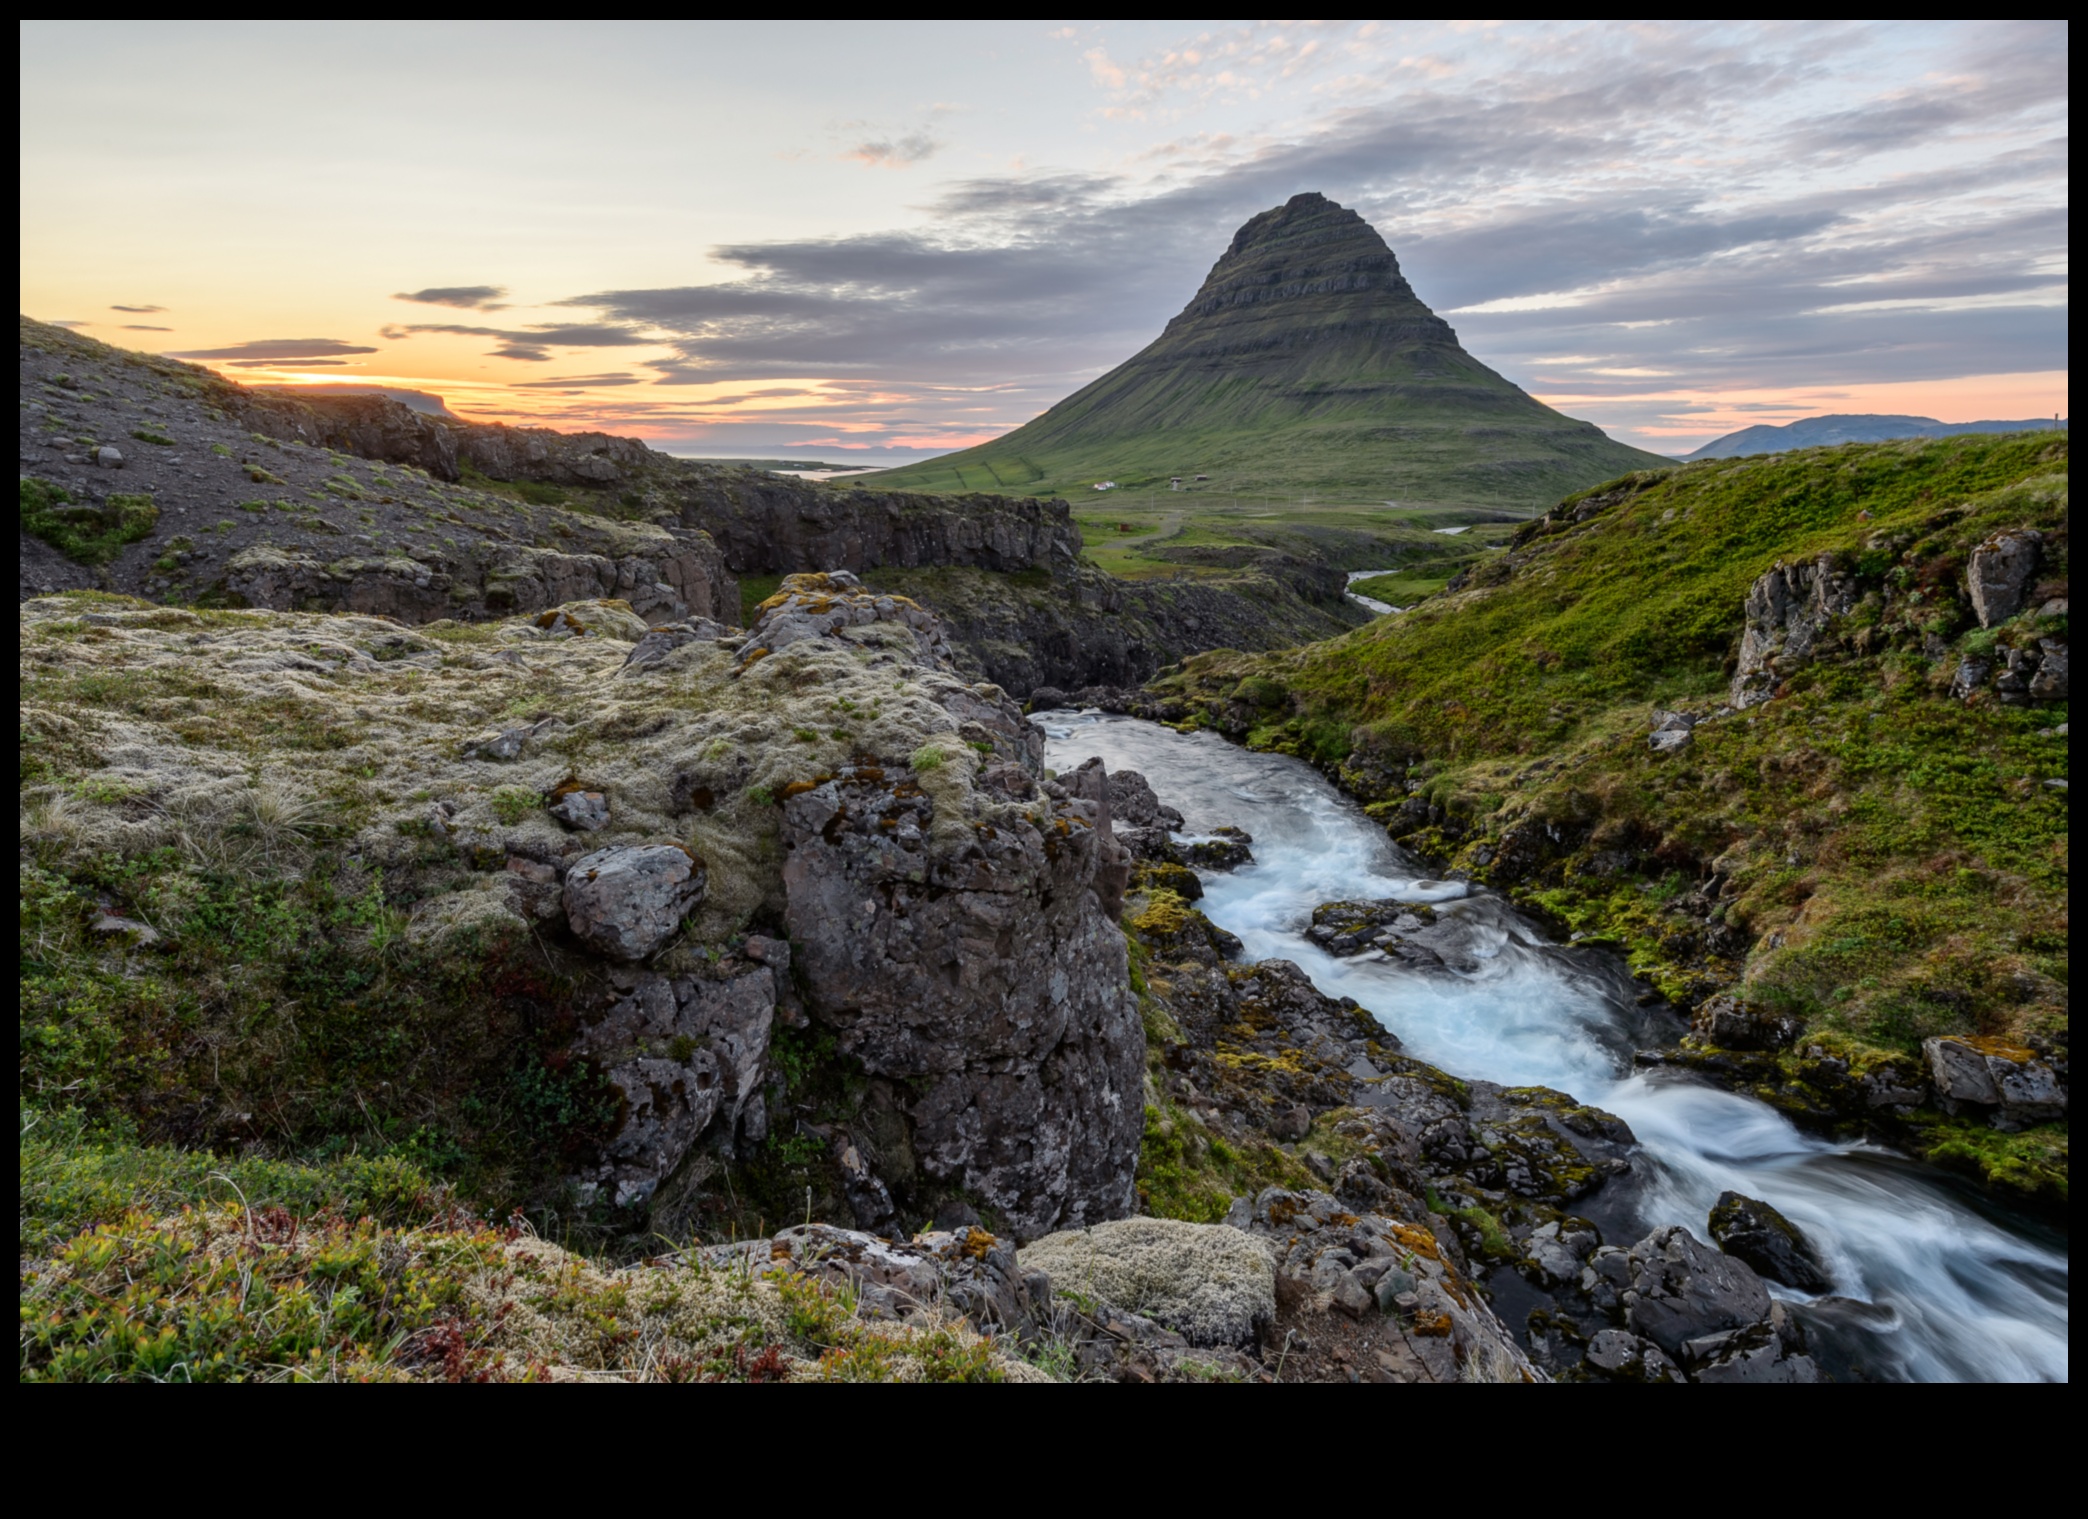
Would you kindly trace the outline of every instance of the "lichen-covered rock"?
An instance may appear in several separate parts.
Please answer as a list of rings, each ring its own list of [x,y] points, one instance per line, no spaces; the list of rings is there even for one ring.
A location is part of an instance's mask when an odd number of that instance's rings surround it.
[[[792,1272],[849,1287],[864,1316],[881,1319],[940,1318],[960,1313],[977,1329],[1013,1333],[1032,1331],[1049,1320],[1052,1283],[1048,1275],[1019,1260],[1012,1242],[975,1227],[931,1231],[906,1239],[887,1239],[861,1231],[814,1223],[786,1228],[771,1238],[701,1249],[691,1254],[708,1267]]]
[[[1764,1277],[1809,1293],[1830,1291],[1832,1284],[1805,1235],[1771,1204],[1728,1190],[1720,1194],[1708,1217],[1710,1236],[1721,1250],[1746,1262]]]
[[[566,877],[565,906],[570,929],[586,946],[611,959],[629,962],[641,960],[665,943],[678,930],[685,915],[701,900],[706,882],[705,866],[682,845],[615,846],[586,855],[571,866]]]
[[[2031,1049],[2001,1039],[1965,1036],[1929,1038],[1922,1046],[1940,1099],[1947,1111],[1992,1110],[1988,1116],[1995,1127],[2006,1130],[2066,1116],[2069,1086],[2054,1063]]]
[[[1141,1115],[1142,1026],[1130,991],[1123,936],[1096,893],[1110,843],[1095,804],[1072,798],[1011,802],[969,785],[965,760],[944,758],[927,770],[853,765],[787,799],[784,820],[786,913],[815,1015],[869,1074],[906,1083],[915,1154],[926,1174],[992,1208],[1018,1239],[1127,1214]]]
[[[1432,906],[1390,900],[1326,902],[1315,907],[1306,937],[1332,955],[1347,956],[1375,948],[1421,965],[1442,964],[1439,954],[1407,938],[1435,924],[1437,916]]]
[[[1755,581],[1744,602],[1745,623],[1737,667],[1731,681],[1728,699],[1734,708],[1748,708],[1770,699],[1782,677],[1810,658],[1820,635],[1830,620],[1850,612],[1860,594],[1854,576],[1840,569],[1832,555],[1823,554],[1811,563],[1777,564]]]
[[[1706,1000],[1692,1015],[1692,1033],[1703,1042],[1719,1048],[1745,1050],[1772,1050],[1784,1048],[1795,1040],[1802,1029],[1802,1020],[1787,1014],[1778,1014],[1731,994],[1722,994]]]
[[[1022,1248],[1020,1258],[1023,1267],[1048,1273],[1056,1290],[1098,1299],[1158,1323],[1182,1335],[1191,1345],[1247,1347],[1275,1315],[1274,1275],[1270,1251],[1261,1239],[1236,1228],[1153,1218],[1130,1218],[1048,1235]]]
[[[1972,606],[1982,628],[1991,628],[2020,612],[2036,575],[2043,535],[2035,530],[2025,529],[1996,533],[1974,548],[1968,558],[1967,587]]]

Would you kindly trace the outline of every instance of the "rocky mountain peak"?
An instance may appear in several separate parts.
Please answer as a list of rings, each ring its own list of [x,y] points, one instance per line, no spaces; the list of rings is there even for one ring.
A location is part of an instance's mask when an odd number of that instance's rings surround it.
[[[1352,318],[1381,321],[1389,314],[1431,323],[1448,342],[1455,337],[1419,300],[1399,269],[1397,259],[1381,235],[1357,213],[1316,192],[1306,192],[1253,217],[1239,229],[1198,292],[1167,329],[1171,335],[1217,313],[1276,302],[1294,305],[1300,297],[1329,297]]]

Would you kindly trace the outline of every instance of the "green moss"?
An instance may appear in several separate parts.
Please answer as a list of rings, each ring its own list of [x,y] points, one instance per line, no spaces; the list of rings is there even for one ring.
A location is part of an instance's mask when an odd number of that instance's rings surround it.
[[[63,486],[26,475],[20,481],[20,513],[22,530],[83,565],[98,566],[112,561],[124,547],[147,537],[159,519],[158,509],[149,494],[111,494],[100,504],[75,500]]]
[[[544,803],[543,795],[533,789],[511,785],[498,787],[492,794],[491,804],[497,818],[503,823],[511,826],[519,823],[539,809]]]

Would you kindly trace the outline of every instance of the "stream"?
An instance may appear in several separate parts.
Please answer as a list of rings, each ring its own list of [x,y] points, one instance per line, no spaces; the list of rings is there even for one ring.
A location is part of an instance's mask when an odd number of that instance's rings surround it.
[[[1559,945],[1497,893],[1431,878],[1351,801],[1302,761],[1241,750],[1213,733],[1183,734],[1150,722],[1095,713],[1052,712],[1038,717],[1048,736],[1047,763],[1061,772],[1099,754],[1111,770],[1136,769],[1184,816],[1189,837],[1234,824],[1253,835],[1254,863],[1229,874],[1207,873],[1202,911],[1244,942],[1246,959],[1291,959],[1327,994],[1353,996],[1416,1057],[1462,1077],[1557,1088],[1626,1119],[1643,1145],[1632,1186],[1613,1183],[1588,1201],[1608,1243],[1628,1245],[1660,1225],[1680,1223],[1707,1239],[1707,1211],[1726,1188],[1769,1201],[1809,1235],[1836,1284],[1835,1296],[1818,1301],[1772,1283],[1772,1291],[1798,1305],[1823,1363],[1838,1377],[1906,1381],[2065,1381],[2067,1376],[2067,1249],[2059,1228],[2009,1211],[1959,1179],[1881,1148],[1807,1136],[1762,1102],[1707,1086],[1680,1072],[1634,1070],[1632,1050],[1673,1041],[1682,1030],[1672,1016],[1639,1008],[1630,976],[1614,954]],[[1374,953],[1338,960],[1303,938],[1313,907],[1325,901],[1375,898],[1434,903],[1461,946],[1458,972],[1415,972]],[[1514,1272],[1495,1273],[1501,1313],[1519,1330]]]

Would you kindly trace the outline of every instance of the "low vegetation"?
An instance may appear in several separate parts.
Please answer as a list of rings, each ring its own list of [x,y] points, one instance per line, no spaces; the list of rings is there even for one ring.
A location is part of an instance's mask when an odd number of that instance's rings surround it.
[[[1204,654],[1158,685],[1202,723],[1229,729],[1254,746],[1298,754],[1340,777],[1410,849],[1518,891],[1577,935],[1615,939],[1640,972],[1685,1007],[1726,986],[1803,1023],[1804,1046],[1853,1065],[1911,1054],[1928,1035],[1972,1032],[2064,1048],[2066,1040],[2066,704],[2003,705],[1989,689],[1962,700],[1948,688],[1962,658],[2066,637],[2066,440],[2027,434],[1851,446],[1645,472],[1578,496],[1413,611],[1324,644],[1276,655]],[[1859,580],[1862,600],[1766,706],[1721,717],[1749,586],[1773,565],[1825,555]],[[2021,527],[2044,533],[2041,576],[2021,616],[1982,630],[1964,599],[1966,555],[1991,532]],[[2064,1134],[1973,1135],[1935,1114],[1924,1139],[1939,1154],[2036,1192],[2064,1187]],[[1710,718],[1677,753],[1652,752],[1647,735],[1661,709]]]

